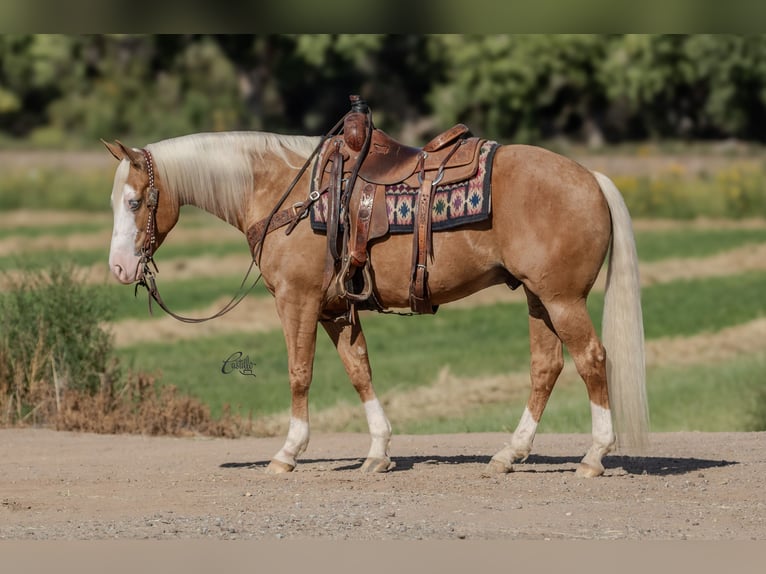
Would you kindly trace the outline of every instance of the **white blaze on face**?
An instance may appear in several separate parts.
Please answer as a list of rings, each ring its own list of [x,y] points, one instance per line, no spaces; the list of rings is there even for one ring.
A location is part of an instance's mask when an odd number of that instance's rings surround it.
[[[138,193],[127,181],[130,165],[129,160],[122,160],[116,171],[111,197],[111,201],[114,217],[114,223],[109,256],[109,266],[112,272],[119,281],[126,284],[136,281],[136,274],[139,258],[135,253],[135,243],[138,233],[134,214],[128,206],[128,201],[137,197]]]

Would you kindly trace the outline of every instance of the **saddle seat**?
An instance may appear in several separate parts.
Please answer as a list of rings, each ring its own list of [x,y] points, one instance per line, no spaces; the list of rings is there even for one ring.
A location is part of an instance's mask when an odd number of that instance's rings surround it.
[[[471,169],[479,150],[479,138],[464,138],[470,131],[464,124],[458,124],[434,138],[422,148],[404,145],[377,128],[373,129],[369,149],[360,167],[358,175],[365,181],[376,184],[389,185],[406,183],[411,187],[418,187],[420,182],[416,179],[421,169],[427,172],[443,169],[443,183],[465,180],[472,176]],[[460,140],[460,147],[453,152],[453,146]],[[449,159],[445,165],[445,159],[450,155]]]

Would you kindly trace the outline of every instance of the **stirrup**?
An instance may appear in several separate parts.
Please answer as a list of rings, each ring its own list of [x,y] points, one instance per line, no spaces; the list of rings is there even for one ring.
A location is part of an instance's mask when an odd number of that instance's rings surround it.
[[[344,298],[354,302],[363,302],[370,298],[372,291],[372,282],[369,268],[370,264],[369,258],[365,263],[362,269],[363,287],[361,292],[357,294],[350,291],[346,288],[346,281],[352,278],[349,274],[351,265],[351,258],[346,256],[343,266],[340,271],[337,278],[338,289],[340,298]]]

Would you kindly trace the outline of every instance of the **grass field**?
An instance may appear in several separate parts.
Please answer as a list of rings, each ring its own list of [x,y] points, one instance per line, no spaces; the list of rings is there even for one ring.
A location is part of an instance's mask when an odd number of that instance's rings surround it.
[[[706,219],[636,219],[635,225],[642,276],[649,277],[642,292],[647,348],[672,349],[673,353],[648,354],[648,385],[653,431],[691,430],[712,431],[751,429],[766,423],[761,414],[766,408],[766,336],[758,321],[766,317],[766,258],[757,256],[766,246],[766,220],[763,213],[738,213],[710,219],[710,186],[737,181],[733,170],[704,176]],[[0,180],[0,289],[6,289],[21,268],[44,269],[56,262],[71,261],[111,308],[111,330],[132,333],[116,351],[124,367],[159,373],[162,381],[202,399],[218,414],[227,404],[243,415],[251,415],[259,432],[280,432],[286,427],[289,396],[284,341],[266,291],[262,286],[249,296],[245,310],[259,309],[251,315],[218,320],[215,326],[177,325],[165,332],[166,318],[148,316],[144,293],[134,300],[132,288],[113,283],[105,269],[112,223],[107,200],[111,185],[101,172],[83,178],[84,198],[49,202],[51,192],[22,194],[24,174]],[[445,306],[433,317],[402,318],[367,314],[363,317],[376,386],[397,432],[432,432],[512,430],[523,409],[527,390],[528,339],[525,303],[511,292],[467,301],[456,307]],[[211,217],[189,209],[157,256],[164,299],[179,312],[201,313],[234,293],[249,262],[244,238]],[[363,411],[330,342],[320,329],[311,398],[314,427],[335,430],[363,430]],[[562,377],[544,417],[541,432],[587,432],[590,426],[586,391],[569,366]],[[221,373],[222,361],[239,350],[255,363],[254,376]],[[599,328],[603,295],[598,286],[588,302],[591,313]],[[766,187],[754,189],[752,170],[747,171],[747,199],[755,206]],[[69,176],[65,188],[76,195],[77,186]],[[94,196],[98,184],[104,203]]]

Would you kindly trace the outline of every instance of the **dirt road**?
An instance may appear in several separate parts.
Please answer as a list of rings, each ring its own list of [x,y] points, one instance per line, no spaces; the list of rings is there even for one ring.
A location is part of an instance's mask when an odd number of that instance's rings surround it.
[[[574,469],[590,438],[584,435],[539,435],[532,456],[512,474],[482,479],[483,466],[509,436],[502,434],[395,436],[391,450],[398,469],[385,475],[366,475],[358,472],[369,438],[360,434],[316,434],[296,472],[282,476],[265,475],[263,468],[282,443],[278,438],[213,439],[124,436],[60,433],[47,430],[0,430],[0,539],[248,539],[301,538],[370,540],[383,539],[490,539],[765,540],[766,531],[766,433],[677,433],[652,435],[652,453],[644,458],[606,457],[606,476],[591,480],[575,477]]]

